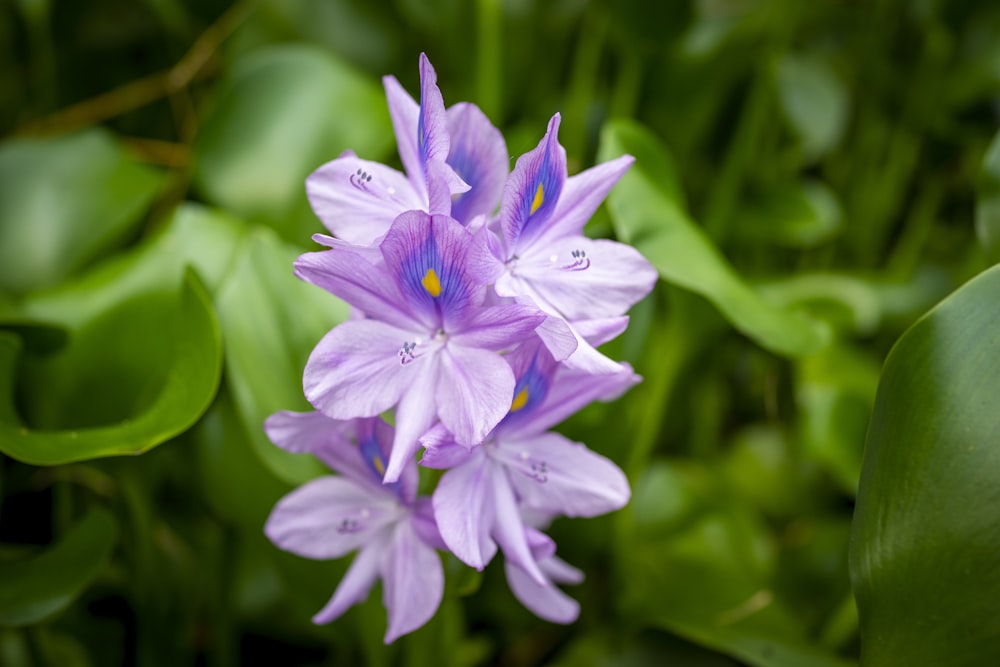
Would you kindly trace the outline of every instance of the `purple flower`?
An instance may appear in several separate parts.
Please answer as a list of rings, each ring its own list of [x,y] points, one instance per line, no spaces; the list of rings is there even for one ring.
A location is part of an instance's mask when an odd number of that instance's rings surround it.
[[[527,540],[538,569],[546,579],[542,585],[527,572],[509,560],[505,562],[505,572],[508,584],[514,594],[522,604],[538,616],[551,622],[566,624],[574,622],[579,614],[579,604],[552,584],[580,584],[583,580],[583,573],[554,556],[555,546],[551,539],[530,527],[527,531]]]
[[[370,317],[338,325],[319,342],[307,363],[304,376],[305,395],[316,408],[335,419],[371,417],[396,407],[396,433],[384,480],[393,483],[418,447],[417,440],[438,418],[461,445],[471,446],[481,442],[505,415],[511,403],[515,384],[513,371],[498,351],[508,349],[526,338],[546,317],[535,308],[514,304],[484,307],[486,289],[498,267],[485,245],[485,231],[475,235],[447,216],[411,211],[398,216],[379,247],[382,263],[372,263],[370,253],[359,254],[338,244],[326,251],[302,255],[296,262],[296,275],[330,291]]]
[[[627,365],[621,365],[617,374],[589,375],[557,363],[544,347],[536,341],[520,347],[508,356],[518,378],[509,412],[483,445],[470,450],[457,443],[442,425],[434,428],[421,439],[426,449],[420,464],[429,467],[447,469],[433,495],[434,512],[444,544],[462,561],[480,570],[493,558],[499,545],[508,561],[528,574],[539,585],[546,586],[546,577],[533,554],[521,513],[523,509],[549,515],[594,516],[618,509],[626,504],[630,494],[627,479],[613,462],[547,429],[593,400],[615,398],[639,379]]]
[[[270,417],[264,426],[270,438],[280,446],[294,452],[311,452],[343,476],[320,477],[287,494],[274,508],[265,526],[265,534],[280,548],[314,560],[338,558],[352,551],[360,550],[327,605],[312,618],[316,624],[335,620],[353,605],[365,599],[377,579],[383,580],[383,600],[389,619],[384,642],[389,643],[425,624],[436,612],[443,595],[443,569],[434,547],[442,546],[427,498],[416,498],[416,465],[405,466],[397,484],[382,485],[382,476],[393,429],[380,419],[361,419],[348,422],[336,422],[319,413],[278,412]]]
[[[633,247],[608,240],[592,240],[582,235],[583,227],[617,181],[635,160],[630,156],[624,156],[567,178],[565,152],[558,142],[559,114],[549,122],[548,131],[536,148],[518,159],[504,189],[499,224],[505,270],[495,284],[498,295],[529,300],[554,319],[540,332],[557,358],[578,347],[570,362],[593,372],[614,372],[616,366],[593,349],[572,325],[568,333],[576,340],[576,346],[559,334],[561,323],[618,317],[649,292],[657,279],[657,272]]]
[[[507,152],[503,137],[478,108],[468,103],[457,104],[446,111],[433,68],[425,54],[420,55],[421,101],[417,104],[393,76],[384,77],[384,84],[400,156],[407,175],[378,163],[361,159],[350,151],[320,167],[307,179],[306,188],[314,211],[326,227],[339,238],[356,245],[370,245],[382,237],[399,214],[409,210],[419,210],[435,214],[450,214],[465,224],[477,215],[490,214],[497,204],[507,173]]]

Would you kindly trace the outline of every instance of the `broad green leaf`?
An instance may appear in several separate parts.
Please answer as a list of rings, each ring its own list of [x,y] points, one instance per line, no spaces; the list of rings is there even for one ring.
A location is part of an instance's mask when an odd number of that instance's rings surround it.
[[[194,269],[210,293],[214,295],[236,256],[236,250],[246,233],[240,221],[220,211],[189,203],[178,207],[161,231],[147,239],[134,250],[104,262],[70,285],[32,295],[23,302],[21,316],[41,322],[54,322],[72,329],[121,302],[147,292],[162,290],[164,285],[179,284],[188,265]]]
[[[218,384],[221,370],[221,342],[214,312],[199,279],[185,273],[190,265],[213,291],[232,262],[236,247],[244,232],[240,222],[202,207],[187,204],[178,208],[163,230],[130,252],[103,263],[73,283],[31,295],[21,305],[18,317],[66,329],[70,342],[51,356],[25,355],[18,388],[13,386],[20,342],[8,333],[3,343],[5,365],[0,382],[0,450],[29,463],[50,464],[116,454],[141,452],[183,431],[207,408]]]
[[[178,291],[142,294],[98,315],[75,331],[72,342],[56,354],[28,364],[24,402],[33,419],[30,426],[18,420],[14,405],[14,384],[21,344],[15,335],[0,331],[0,450],[21,461],[37,465],[53,465],[105,456],[140,453],[188,429],[212,402],[221,374],[221,342],[218,326],[207,294],[195,275],[189,272]]]
[[[207,199],[252,220],[269,223],[289,239],[303,244],[319,226],[306,201],[304,179],[315,169],[348,149],[367,159],[380,159],[391,145],[393,136],[382,88],[322,50],[300,46],[286,46],[261,50],[237,62],[230,79],[221,87],[214,108],[201,129],[196,149],[195,183]]]
[[[673,163],[661,142],[646,129],[634,122],[619,120],[610,123],[603,129],[600,154],[603,161],[628,152],[636,157],[636,163],[611,192],[608,203],[618,237],[624,242],[634,245],[657,269],[663,279],[697,293],[710,300],[735,327],[772,352],[792,356],[811,353],[826,344],[830,333],[821,323],[770,303],[744,282],[702,230],[693,223],[670,193],[677,190],[669,172],[660,165]]]
[[[773,587],[775,551],[762,520],[743,503],[727,498],[725,487],[713,472],[695,465],[655,463],[637,483],[631,512],[633,524],[617,557],[623,575],[622,608],[627,615],[656,625],[699,644],[727,654],[756,667],[844,667],[850,663],[811,645],[805,626],[777,596]]]
[[[303,395],[302,375],[306,360],[316,344],[332,327],[347,317],[347,305],[328,293],[293,276],[293,262],[298,253],[291,247],[281,242],[271,230],[262,227],[254,230],[240,251],[240,259],[218,293],[217,304],[226,342],[226,375],[238,411],[257,454],[276,475],[288,483],[299,484],[325,471],[312,457],[288,453],[271,443],[263,431],[263,423],[270,414],[283,409],[311,410]]]
[[[4,562],[0,568],[0,625],[13,626],[29,625],[43,620],[65,608],[75,600],[102,569],[116,540],[117,526],[113,518],[105,509],[93,508],[56,544],[42,552],[22,559]]]
[[[993,140],[983,161],[975,212],[975,225],[978,238],[991,262],[1000,262],[1000,132]]]
[[[0,145],[0,290],[20,293],[56,284],[79,270],[102,252],[120,241],[141,218],[160,188],[163,178],[159,171],[130,159],[121,145],[106,131],[93,129],[72,135],[41,139],[15,139]]]
[[[1000,663],[1000,569],[997,565],[1000,541],[997,519],[1000,514],[1000,298],[1000,266],[995,266],[964,285],[910,328],[897,342],[885,362],[868,433],[851,540],[852,581],[859,608],[863,665],[870,667],[906,665],[966,667]]]
[[[733,230],[734,236],[738,239],[795,247],[813,247],[828,242],[840,231],[842,224],[842,212],[835,196],[823,182],[807,180],[785,184],[750,201],[742,208],[738,221]]]
[[[778,94],[784,114],[801,141],[806,158],[810,160],[820,157],[838,144],[846,126],[850,101],[846,89],[831,68],[824,62],[812,57],[787,55],[775,67],[775,78]]]

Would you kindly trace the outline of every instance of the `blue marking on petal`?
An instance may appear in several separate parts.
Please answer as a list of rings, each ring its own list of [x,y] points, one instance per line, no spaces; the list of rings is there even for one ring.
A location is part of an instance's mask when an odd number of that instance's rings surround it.
[[[451,216],[465,225],[471,217],[470,212],[470,205],[474,203],[474,196],[476,192],[477,184],[483,178],[480,168],[480,164],[467,152],[453,145],[451,152],[448,157],[447,162],[461,179],[470,186],[470,190],[453,196]]]
[[[527,369],[516,382],[510,410],[503,421],[508,423],[529,414],[540,404],[544,401],[549,389],[551,378],[545,371],[536,353]]]
[[[359,430],[359,448],[363,460],[377,482],[382,484],[386,468],[387,460],[379,444],[374,428]],[[399,481],[382,485],[398,496],[400,492],[400,484]]]
[[[424,107],[423,100],[421,100],[418,117],[417,136],[419,155],[421,163],[426,174],[426,166],[428,155],[428,143],[425,131],[424,116]]]
[[[559,116],[555,115],[550,122],[546,135],[535,149],[519,159],[515,171],[520,173],[518,184],[514,194],[513,209],[510,213],[512,226],[508,231],[512,239],[535,233],[541,229],[551,216],[558,202],[566,178],[565,169],[565,159],[558,141]]]

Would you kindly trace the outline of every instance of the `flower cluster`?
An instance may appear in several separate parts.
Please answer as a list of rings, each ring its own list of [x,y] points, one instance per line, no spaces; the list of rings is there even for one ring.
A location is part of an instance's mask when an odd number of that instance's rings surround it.
[[[436,550],[446,550],[478,570],[502,550],[510,589],[523,604],[544,619],[567,624],[576,618],[579,606],[555,585],[580,582],[582,574],[555,556],[555,543],[540,530],[555,516],[594,516],[623,507],[631,494],[625,476],[611,461],[548,429],[590,402],[614,399],[639,380],[628,365],[612,361],[594,348],[625,330],[628,309],[653,287],[656,272],[633,247],[583,236],[583,226],[633,160],[627,155],[567,178],[565,150],[558,144],[559,115],[554,116],[538,146],[518,159],[511,172],[504,138],[476,106],[462,102],[446,109],[429,60],[420,56],[421,101],[415,102],[391,75],[383,80],[405,174],[347,152],[309,176],[306,189],[315,212],[332,234],[313,237],[327,249],[302,255],[295,263],[295,275],[330,292],[353,306],[354,317],[331,330],[317,345],[304,369],[304,393],[317,412],[274,414],[264,425],[270,438],[283,449],[314,454],[338,474],[313,480],[281,499],[266,524],[266,534],[281,548],[314,559],[336,558],[359,551],[328,604],[313,618],[316,623],[330,622],[364,597],[380,577],[389,618],[386,643],[421,626],[434,615],[443,594],[443,570]],[[418,496],[416,452],[423,448],[420,465],[444,471],[431,497]]]

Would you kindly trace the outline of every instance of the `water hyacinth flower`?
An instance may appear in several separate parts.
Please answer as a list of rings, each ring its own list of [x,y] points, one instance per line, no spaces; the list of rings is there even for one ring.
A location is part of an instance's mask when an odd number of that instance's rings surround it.
[[[628,324],[627,309],[650,291],[657,274],[633,248],[611,241],[586,239],[583,226],[633,160],[628,155],[568,177],[564,149],[558,143],[559,114],[553,117],[539,146],[519,158],[510,174],[504,138],[475,105],[460,103],[446,109],[429,60],[421,54],[419,104],[390,76],[383,80],[405,174],[347,152],[314,172],[306,182],[311,205],[333,236],[314,236],[327,250],[302,254],[295,263],[295,275],[348,302],[356,316],[332,329],[314,348],[303,373],[304,394],[318,412],[273,414],[265,426],[273,442],[291,451],[312,453],[341,475],[314,479],[280,500],[264,531],[281,548],[310,558],[333,558],[359,552],[327,605],[313,619],[328,623],[363,598],[380,578],[389,619],[386,643],[426,623],[440,603],[444,579],[436,549],[446,550],[480,570],[501,550],[510,589],[525,606],[544,619],[565,624],[576,619],[580,606],[557,586],[581,582],[583,574],[555,556],[555,543],[537,528],[557,516],[591,517],[621,508],[631,496],[627,478],[613,462],[549,429],[593,400],[612,400],[640,380],[629,366],[606,358],[594,348],[621,333]],[[423,445],[422,466],[444,470],[431,497],[417,497],[415,452]],[[381,420],[391,410],[394,427]]]
[[[311,453],[342,475],[317,478],[293,491],[278,502],[267,521],[264,532],[278,547],[314,560],[338,558],[358,549],[357,555],[327,605],[312,618],[315,623],[331,623],[353,605],[365,599],[377,579],[383,580],[383,599],[389,618],[385,639],[386,644],[424,625],[435,614],[443,595],[443,569],[434,547],[442,546],[427,498],[416,497],[417,472],[414,464],[404,467],[398,483],[383,485],[382,476],[392,437],[392,428],[380,419],[364,419],[342,422],[332,420],[319,413],[278,412],[267,420],[265,429],[274,443],[290,451]]]
[[[499,352],[525,339],[546,317],[538,309],[515,304],[483,306],[487,288],[497,268],[485,246],[482,234],[473,235],[452,218],[413,211],[399,215],[379,247],[383,262],[377,265],[344,246],[301,256],[296,263],[296,275],[335,294],[369,317],[339,324],[318,343],[306,365],[304,379],[305,396],[319,410],[336,419],[371,417],[396,407],[396,433],[384,480],[393,483],[418,447],[417,440],[438,418],[458,441],[468,446],[480,443],[508,411],[515,384],[513,371]]]
[[[619,373],[590,376],[555,362],[550,353],[536,339],[508,355],[518,377],[510,412],[481,446],[470,449],[456,442],[441,424],[421,439],[426,448],[420,463],[426,467],[446,469],[432,497],[441,537],[451,552],[468,565],[481,570],[501,548],[507,560],[529,575],[539,585],[545,586],[546,578],[531,551],[528,528],[521,519],[521,509],[552,515],[591,517],[615,510],[627,504],[630,494],[626,476],[608,459],[547,429],[593,400],[615,398],[639,379],[626,364],[619,367]]]
[[[425,54],[420,55],[421,96],[419,104],[410,97],[393,76],[384,77],[384,85],[399,152],[406,175],[382,164],[362,159],[349,151],[318,169],[307,179],[306,190],[314,211],[327,228],[340,239],[356,245],[370,245],[382,238],[398,215],[409,210],[419,210],[434,214],[450,214],[464,224],[480,215],[493,213],[508,172],[506,146],[501,134],[474,104],[458,103],[446,111],[441,93],[436,84],[436,74]]]
[[[550,121],[547,132],[536,148],[520,157],[505,186],[498,223],[501,243],[498,253],[506,268],[494,286],[500,296],[526,298],[557,321],[568,325],[577,345],[571,362],[595,372],[615,372],[616,366],[592,348],[572,325],[576,321],[619,317],[648,293],[657,279],[657,272],[633,247],[612,241],[590,239],[582,235],[583,227],[614,185],[635,160],[628,155],[591,168],[573,177],[567,177],[565,151],[557,140],[560,117],[557,113]],[[563,358],[565,338],[544,337],[557,358]]]

